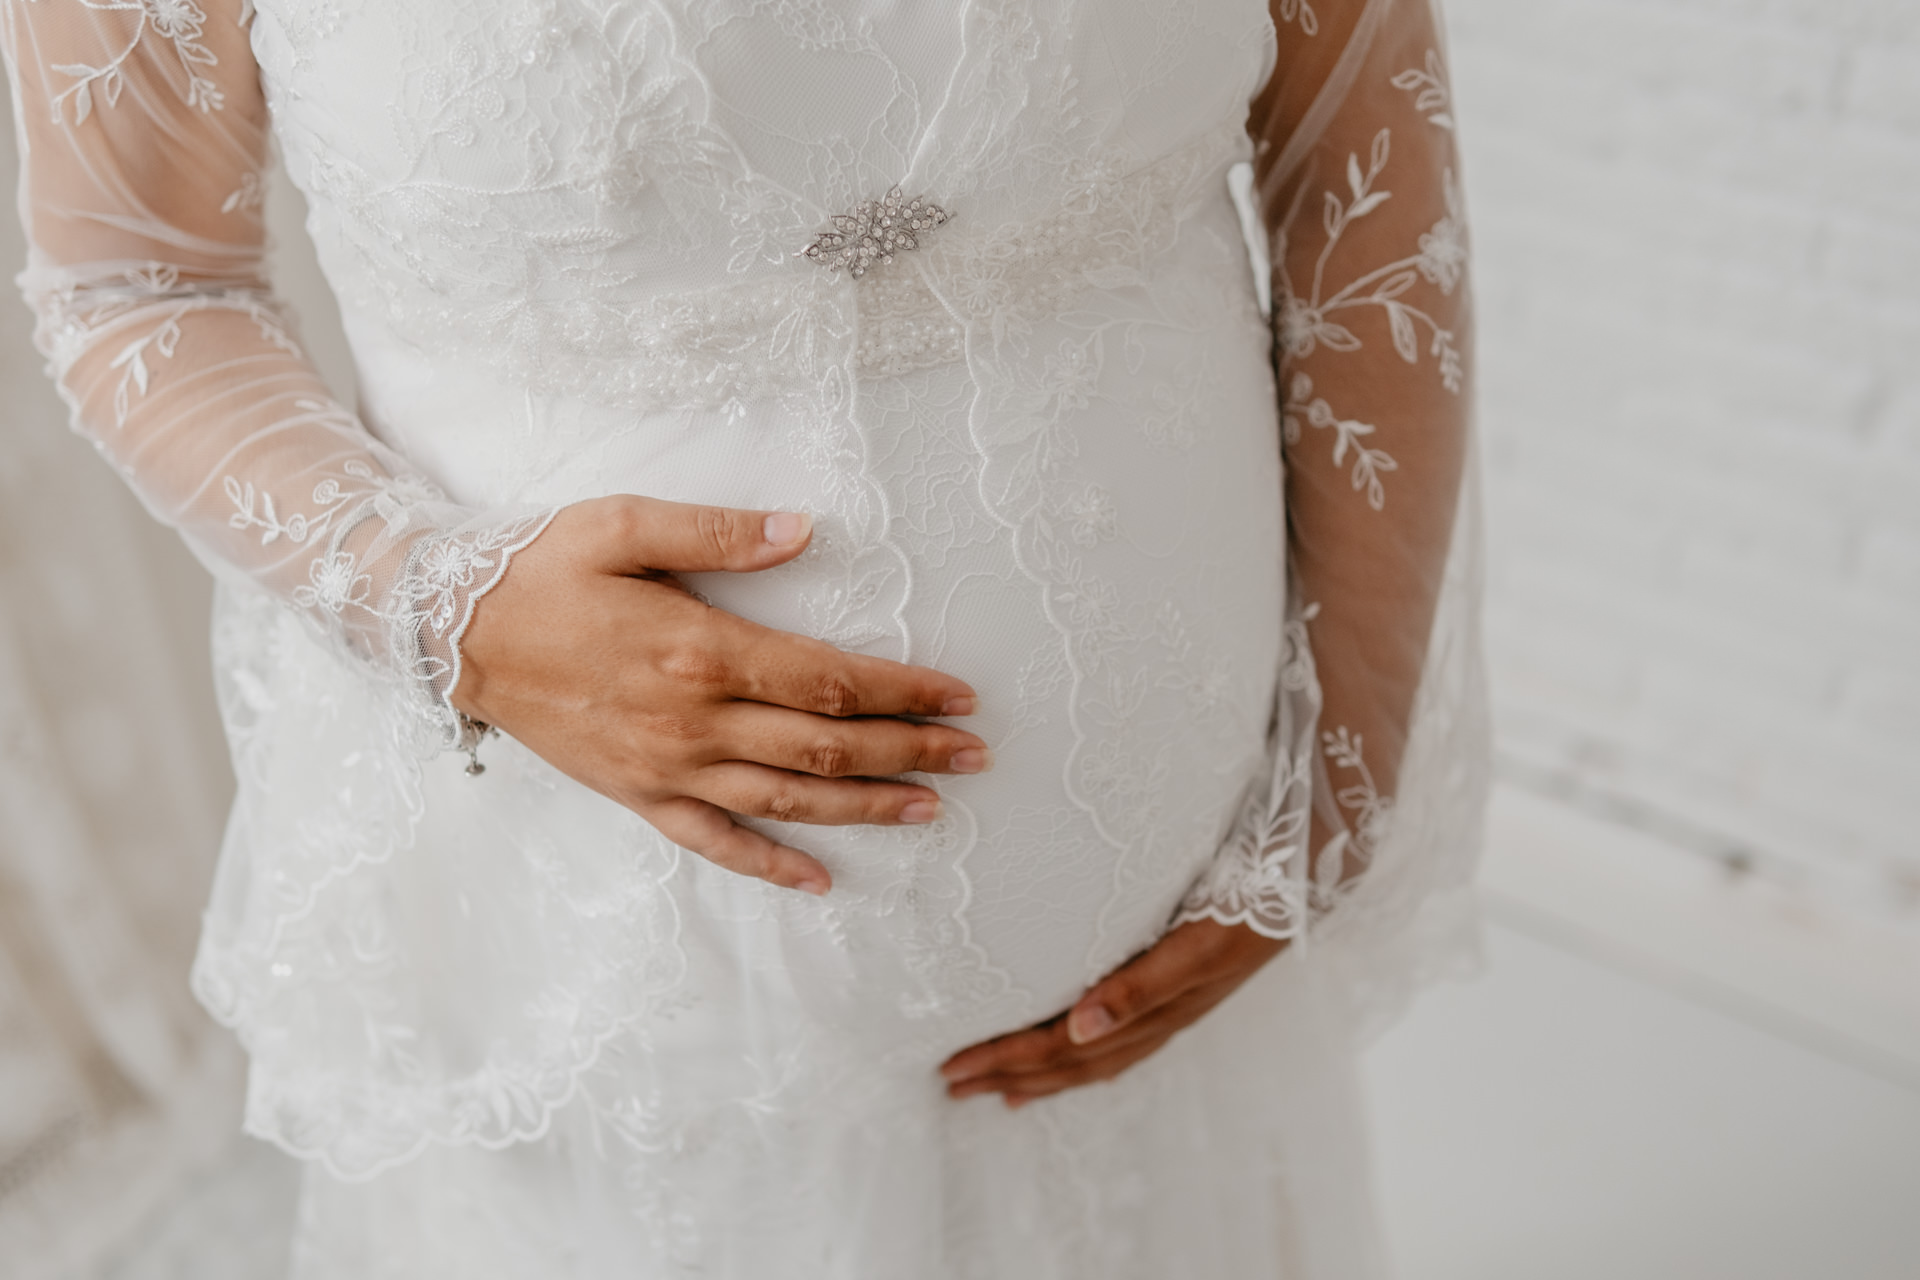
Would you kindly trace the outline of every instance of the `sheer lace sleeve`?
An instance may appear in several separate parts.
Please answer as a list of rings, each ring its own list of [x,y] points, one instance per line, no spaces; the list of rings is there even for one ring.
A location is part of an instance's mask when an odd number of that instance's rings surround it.
[[[4,49],[13,87],[21,161],[20,209],[31,248],[21,285],[37,317],[37,339],[80,432],[100,449],[158,518],[177,529],[216,576],[269,593],[302,610],[337,650],[404,693],[410,723],[444,742],[457,736],[457,718],[445,698],[458,679],[459,641],[476,601],[504,572],[509,556],[545,527],[541,511],[474,513],[449,502],[331,398],[290,332],[264,280],[262,202],[268,117],[248,39],[248,0],[4,0]]]
[[[1474,617],[1475,536],[1468,517],[1470,334],[1465,237],[1444,46],[1431,0],[1272,0],[1280,52],[1272,79],[1252,107],[1256,189],[1271,243],[1275,356],[1282,402],[1291,611],[1275,726],[1275,778],[1252,797],[1236,832],[1183,912],[1248,925],[1275,938],[1380,925],[1402,927],[1436,889],[1463,886],[1471,869],[1486,757]]]

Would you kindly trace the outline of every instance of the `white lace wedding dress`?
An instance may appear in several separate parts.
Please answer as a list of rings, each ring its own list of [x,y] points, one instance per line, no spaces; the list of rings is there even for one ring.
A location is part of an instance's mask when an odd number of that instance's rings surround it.
[[[1353,1074],[1356,1044],[1410,981],[1456,953],[1483,775],[1467,460],[1464,250],[1438,26],[1425,0],[1146,0],[5,0],[32,258],[22,281],[77,425],[221,579],[215,654],[240,791],[195,973],[196,990],[251,1054],[248,1128],[311,1161],[294,1269],[300,1277],[1364,1277],[1378,1270]],[[837,878],[824,901],[727,875],[504,739],[469,777],[446,695],[472,611],[559,504],[618,491],[815,514],[814,546],[783,570],[693,583],[718,606],[845,647],[943,668],[975,685],[996,771],[939,781],[948,816],[928,829],[793,828]],[[1053,1015],[1179,919],[1210,916],[1295,942],[1234,997],[1125,1077],[1023,1108],[946,1100],[934,1068],[957,1048]],[[364,396],[357,413],[330,400],[263,282],[259,207],[270,129],[311,208],[310,228],[341,305]],[[1274,325],[1264,317],[1227,173],[1250,158],[1274,251]],[[883,215],[909,231],[890,253],[833,265]]]

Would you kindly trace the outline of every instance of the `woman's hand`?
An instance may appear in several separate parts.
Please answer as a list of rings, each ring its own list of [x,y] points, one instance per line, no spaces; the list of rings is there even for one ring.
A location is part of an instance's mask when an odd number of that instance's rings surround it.
[[[958,1099],[989,1092],[1001,1092],[1010,1108],[1086,1083],[1109,1080],[1147,1057],[1218,1004],[1286,945],[1242,925],[1230,926],[1203,919],[1180,926],[1090,990],[1070,1011],[1037,1026],[968,1048],[952,1057],[940,1068],[951,1097]]]
[[[673,572],[765,570],[793,559],[810,541],[810,518],[615,496],[565,507],[481,602],[463,641],[461,676],[450,700],[462,712],[503,729],[564,773],[635,811],[674,842],[734,872],[822,895],[831,877],[818,860],[734,823],[731,814],[827,825],[929,823],[940,815],[939,795],[927,787],[879,779],[904,772],[977,773],[991,766],[991,754],[980,737],[951,727],[907,722],[896,716],[966,716],[975,710],[975,692],[962,682],[929,669],[844,653],[825,643],[760,626],[702,603],[670,576]]]

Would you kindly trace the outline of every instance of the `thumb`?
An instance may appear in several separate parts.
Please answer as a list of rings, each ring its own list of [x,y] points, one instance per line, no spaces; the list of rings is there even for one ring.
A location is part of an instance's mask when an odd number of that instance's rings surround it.
[[[1183,923],[1089,990],[1069,1012],[1066,1024],[1068,1039],[1075,1044],[1085,1044],[1117,1031],[1193,988],[1217,977],[1224,967],[1232,967],[1239,951],[1257,952],[1264,959],[1270,946],[1243,928],[1222,926],[1208,919]],[[1242,935],[1255,938],[1253,946],[1246,945]]]
[[[611,541],[611,557],[605,567],[611,572],[633,576],[651,572],[759,571],[782,564],[800,554],[811,540],[812,518],[804,513],[758,511],[666,501],[628,495],[619,500],[618,527]]]
[[[1079,1046],[1113,1033],[1163,1003],[1179,990],[1182,965],[1174,955],[1162,950],[1164,942],[1140,955],[1089,990],[1069,1012],[1066,1025],[1068,1040]]]

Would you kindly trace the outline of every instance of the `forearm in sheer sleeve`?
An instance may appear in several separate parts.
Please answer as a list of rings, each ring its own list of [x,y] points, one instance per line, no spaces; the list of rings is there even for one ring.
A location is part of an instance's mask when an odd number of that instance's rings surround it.
[[[509,556],[545,527],[540,511],[477,513],[452,504],[334,400],[295,341],[267,284],[262,203],[268,115],[247,35],[251,1],[0,0],[20,157],[19,210],[29,238],[29,262],[19,281],[37,319],[36,338],[80,433],[96,445],[158,519],[174,527],[218,577],[275,595],[305,614],[339,652],[397,688],[437,738],[457,736],[457,718],[445,700],[458,678],[459,640],[475,602],[503,573]]]
[[[1456,179],[1455,133],[1441,33],[1431,0],[1273,0],[1281,51],[1273,78],[1252,109],[1256,189],[1272,247],[1274,345],[1285,463],[1291,615],[1275,730],[1276,778],[1253,796],[1234,835],[1182,913],[1248,924],[1271,937],[1297,937],[1357,886],[1393,825],[1399,788],[1458,517],[1468,441],[1471,359],[1465,230]]]

